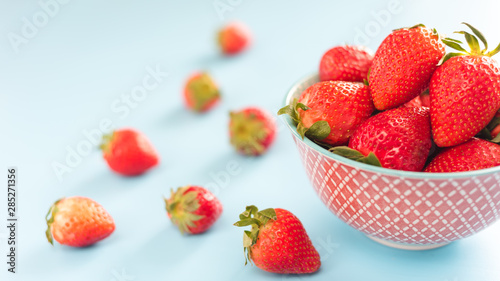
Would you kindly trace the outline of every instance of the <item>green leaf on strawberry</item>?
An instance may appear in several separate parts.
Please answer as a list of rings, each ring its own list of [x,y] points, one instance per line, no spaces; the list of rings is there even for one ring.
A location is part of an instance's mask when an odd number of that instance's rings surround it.
[[[338,147],[333,147],[328,150],[333,153],[347,158],[352,160],[370,165],[381,167],[383,167],[382,166],[379,160],[373,152],[371,152],[366,156],[364,155],[360,152],[354,149],[352,149],[346,146],[336,146]]]
[[[252,205],[251,206],[247,206],[245,211],[239,215],[240,220],[233,224],[238,227],[248,226],[251,225],[252,227],[251,231],[244,231],[244,235],[243,239],[244,249],[246,259],[245,261],[245,265],[250,261],[251,263],[250,252],[250,247],[256,243],[259,232],[261,226],[266,224],[270,220],[277,220],[275,209],[271,208],[266,209],[259,212],[256,206]]]
[[[294,99],[292,104],[286,106],[282,108],[278,111],[278,115],[282,115],[285,114],[289,115],[292,119],[297,125],[297,131],[303,140],[305,136],[306,136],[312,139],[321,140],[327,137],[330,133],[331,129],[327,121],[321,120],[323,121],[318,121],[309,127],[305,127],[300,120],[298,109],[306,111],[310,109],[310,108],[302,103],[299,103],[297,99]]]

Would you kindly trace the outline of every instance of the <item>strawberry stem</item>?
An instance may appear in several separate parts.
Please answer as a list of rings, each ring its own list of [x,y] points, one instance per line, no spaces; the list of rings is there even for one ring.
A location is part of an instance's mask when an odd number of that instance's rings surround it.
[[[251,256],[251,248],[257,241],[260,229],[270,220],[277,220],[276,211],[272,208],[265,209],[259,212],[257,207],[253,205],[246,207],[245,211],[239,215],[240,220],[233,224],[239,227],[251,225],[252,227],[250,231],[246,230],[244,232],[243,238],[243,242],[245,258],[245,266],[248,262],[252,263]]]
[[[278,115],[286,114],[290,116],[297,125],[297,130],[298,134],[302,137],[302,140],[306,136],[314,140],[322,140],[326,138],[331,133],[331,129],[327,121],[321,120],[314,123],[309,127],[305,127],[301,120],[298,110],[299,109],[306,111],[310,109],[309,107],[301,103],[298,103],[298,99],[294,99],[293,103],[282,108],[278,111]]]
[[[446,54],[439,63],[439,66],[449,59],[456,56],[468,55],[473,56],[486,56],[491,57],[500,52],[500,44],[493,50],[487,53],[488,45],[487,41],[482,33],[471,25],[467,23],[463,22],[463,24],[470,28],[473,34],[465,31],[458,31],[453,33],[463,34],[470,49],[470,51],[468,51],[461,46],[462,42],[458,40],[450,38],[446,38],[442,39],[443,43],[449,47],[460,52],[461,53],[454,52]],[[480,46],[479,41],[483,42],[484,48],[482,51]]]
[[[114,137],[114,132],[110,132],[112,133],[105,134],[103,135],[101,143],[99,147],[104,153],[108,153],[110,149],[110,147]]]
[[[184,187],[178,188],[176,192],[171,189],[171,197],[168,199],[164,198],[166,211],[171,215],[171,219],[174,224],[177,225],[181,233],[184,234],[185,232],[190,233],[192,232],[188,229],[195,226],[194,222],[203,218],[204,217],[199,215],[193,214],[201,207],[197,198],[198,193],[194,191],[186,192],[191,186],[186,186]]]
[[[46,218],[47,228],[45,233],[47,239],[50,244],[54,245],[53,240],[52,232],[51,231],[51,227],[54,221],[55,216],[58,211],[57,205],[60,201],[64,199],[65,198],[61,198],[53,203],[49,209],[47,215],[46,213]]]
[[[195,111],[202,111],[207,103],[220,97],[220,93],[217,87],[211,78],[208,73],[203,72],[205,73],[201,73],[199,77],[189,83],[188,87],[192,95],[194,102],[193,106]]]

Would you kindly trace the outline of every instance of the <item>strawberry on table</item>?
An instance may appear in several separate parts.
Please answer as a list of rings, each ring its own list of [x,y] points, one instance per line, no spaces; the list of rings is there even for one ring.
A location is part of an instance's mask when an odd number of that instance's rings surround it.
[[[319,71],[320,80],[323,81],[331,80],[357,82],[362,82],[367,79],[369,69],[373,59],[373,54],[367,48],[360,46],[343,45],[345,46],[337,46],[327,51],[322,57],[320,62]]]
[[[270,272],[284,274],[299,274],[312,273],[318,270],[321,265],[320,257],[313,245],[302,224],[298,218],[290,212],[286,210],[278,208],[271,208],[260,211],[254,206],[248,206],[244,212],[239,216],[240,220],[233,225],[241,227],[246,226],[252,226],[251,230],[244,231],[243,243],[246,260],[245,265],[249,261],[254,263],[260,269]]]
[[[251,37],[247,27],[242,24],[237,22],[233,22],[223,27],[218,33],[218,43],[221,50],[223,54],[228,55],[234,55],[242,51],[248,47],[251,41]]]
[[[168,216],[171,220],[179,229],[181,233],[198,234],[207,231],[217,220],[220,216],[223,210],[223,207],[220,201],[208,190],[199,186],[185,186],[171,192],[171,197],[167,199],[165,197],[164,199]]]
[[[203,112],[207,111],[213,107],[219,102],[220,98],[220,94],[219,90],[217,86],[208,73],[204,72],[197,73],[190,76],[185,86],[184,91],[184,100],[187,107],[192,110],[198,112]]]
[[[117,173],[127,176],[133,176],[140,175],[158,164],[159,160],[157,153],[147,138],[141,133],[132,129],[120,129],[103,137],[103,142],[100,147],[102,148],[104,158],[107,162],[110,168]]]
[[[367,119],[373,113],[374,108],[368,87],[362,83],[338,81],[324,81],[315,84],[306,89],[301,95],[293,104],[286,106],[279,110],[278,114],[288,114],[297,124],[297,131],[302,137],[306,136],[311,139],[331,145],[342,145],[347,144],[349,138],[360,123]]]
[[[476,138],[472,138],[464,143],[456,146],[446,148],[437,155],[429,164],[425,169],[424,172],[442,173],[443,172],[456,172],[478,170],[498,166],[500,165],[500,145],[484,140]]]
[[[230,112],[229,132],[231,145],[236,149],[236,151],[244,155],[255,156],[261,155],[267,151],[270,145],[274,142],[276,131],[276,124],[270,114],[260,108],[254,107],[248,107],[241,110]]]
[[[105,209],[101,205],[90,198],[77,196],[59,199],[50,208],[46,217],[47,225],[46,236],[51,245],[54,239],[61,244],[74,247],[83,247],[91,245],[108,237],[115,229],[115,225],[113,219]]]
[[[487,51],[488,46],[485,38],[478,30],[468,24],[465,24],[472,30],[474,34],[463,31],[457,33],[464,34],[471,50],[467,52],[461,45],[460,41],[448,38],[443,39],[444,44],[461,52],[447,54],[443,60],[443,64],[438,68],[432,77],[430,85],[431,119],[433,137],[437,146],[444,147],[453,146],[467,141],[481,131],[495,115],[500,106],[500,69],[498,63],[491,57],[500,51],[500,45],[491,52]],[[482,41],[485,48],[481,50],[478,39]]]
[[[429,82],[433,73],[436,69],[438,63],[445,53],[445,47],[436,31],[422,25],[418,25],[410,28],[404,28],[393,31],[390,35],[386,37],[375,53],[372,64],[369,76],[369,86],[375,107],[379,110],[384,110],[397,107],[413,99],[424,91],[429,86]]]
[[[367,157],[372,152],[378,159],[382,167],[393,169],[411,171],[421,171],[425,164],[432,145],[431,134],[429,108],[425,107],[402,107],[397,108],[382,112],[370,118],[364,122],[356,129],[349,142],[349,148],[356,150]],[[345,148],[341,147],[335,147],[330,150],[337,154],[344,156]]]

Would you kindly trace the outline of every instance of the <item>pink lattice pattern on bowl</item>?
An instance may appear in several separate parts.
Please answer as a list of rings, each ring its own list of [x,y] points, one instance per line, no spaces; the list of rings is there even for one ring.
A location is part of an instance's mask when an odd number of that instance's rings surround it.
[[[384,244],[401,248],[415,249],[439,246],[474,234],[490,225],[500,217],[500,167],[470,172],[433,174],[420,172],[410,172],[391,170],[359,163],[333,154],[306,138],[304,140],[297,134],[295,124],[287,117],[287,123],[292,131],[292,135],[296,144],[308,177],[321,200],[332,212],[349,225]],[[290,90],[285,101],[286,105],[295,97],[299,96],[304,89],[318,81],[317,75],[313,75],[300,82]]]

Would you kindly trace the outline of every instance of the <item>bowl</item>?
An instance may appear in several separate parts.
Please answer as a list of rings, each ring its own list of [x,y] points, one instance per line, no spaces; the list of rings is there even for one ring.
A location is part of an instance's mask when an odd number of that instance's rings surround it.
[[[417,250],[431,249],[443,246],[453,241],[470,236],[484,229],[495,222],[500,216],[500,167],[467,172],[445,173],[434,173],[412,172],[382,168],[361,163],[336,155],[306,138],[302,139],[297,132],[296,125],[289,117],[283,117],[291,132],[307,175],[314,189],[323,203],[338,217],[352,227],[364,233],[370,238],[382,244],[400,249]],[[315,73],[307,77],[292,87],[285,98],[283,106],[289,104],[307,88],[320,80]]]

